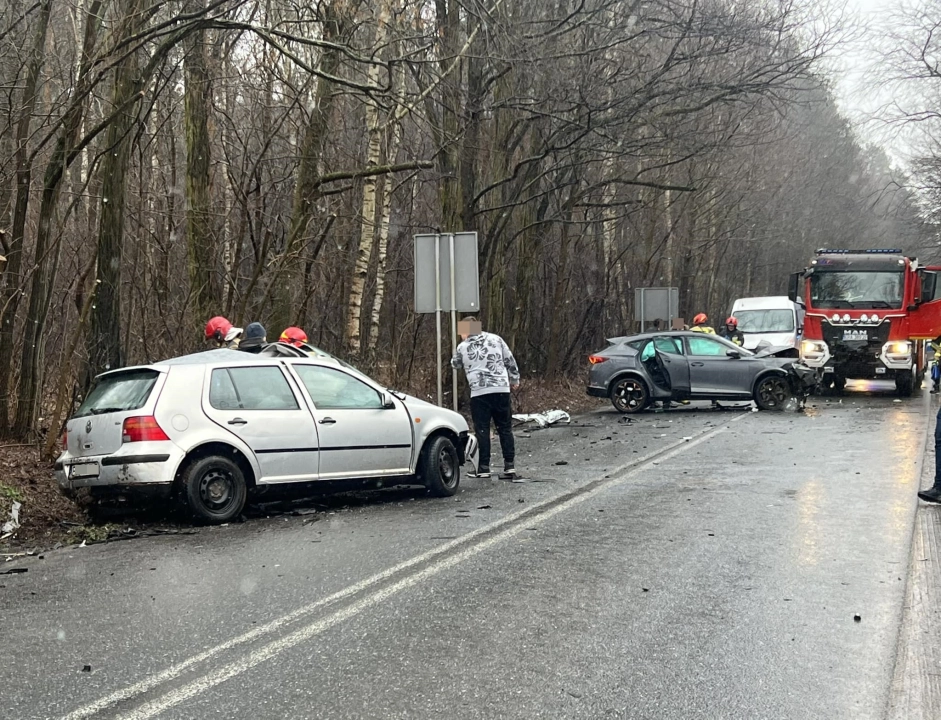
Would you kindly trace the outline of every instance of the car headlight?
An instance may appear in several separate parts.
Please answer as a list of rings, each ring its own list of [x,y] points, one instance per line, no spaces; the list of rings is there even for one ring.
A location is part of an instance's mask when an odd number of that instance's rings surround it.
[[[908,341],[895,341],[887,344],[886,352],[890,355],[906,356],[911,353],[911,343]]]
[[[802,357],[813,359],[822,357],[826,351],[826,345],[824,342],[816,340],[803,340],[801,343],[800,349]]]

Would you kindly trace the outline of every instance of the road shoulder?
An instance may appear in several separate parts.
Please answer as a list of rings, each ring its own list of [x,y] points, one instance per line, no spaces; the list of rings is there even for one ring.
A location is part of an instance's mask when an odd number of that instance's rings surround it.
[[[931,720],[941,717],[941,600],[941,507],[920,503],[916,516],[912,549],[911,566],[899,638],[898,654],[886,717],[890,720]],[[933,485],[934,442],[928,439],[933,436],[935,421],[934,414],[935,404],[929,402],[929,417],[921,479],[921,488]]]

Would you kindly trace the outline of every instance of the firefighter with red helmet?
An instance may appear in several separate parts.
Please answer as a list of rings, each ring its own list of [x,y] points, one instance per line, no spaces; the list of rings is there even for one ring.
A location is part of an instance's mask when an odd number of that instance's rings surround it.
[[[739,346],[744,346],[744,335],[742,331],[738,330],[738,321],[734,316],[730,316],[725,322],[725,326],[721,335],[724,339],[728,340]]]
[[[308,337],[303,329],[293,326],[284,329],[279,338],[279,342],[290,344],[300,348],[304,346],[308,341]]]
[[[708,316],[704,313],[698,313],[693,319],[693,325],[690,329],[691,331],[704,333],[715,334],[715,330],[707,324],[709,323]]]
[[[217,347],[222,348],[237,349],[242,333],[242,329],[233,326],[229,320],[221,316],[215,316],[208,321],[205,328],[205,336],[206,340],[214,343]]]

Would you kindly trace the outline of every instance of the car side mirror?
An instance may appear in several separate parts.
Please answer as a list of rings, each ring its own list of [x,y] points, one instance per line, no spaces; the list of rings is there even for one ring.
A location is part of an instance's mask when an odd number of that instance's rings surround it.
[[[383,409],[393,409],[395,406],[394,400],[391,394],[387,392],[383,392],[381,395],[381,398]]]
[[[799,285],[802,274],[799,272],[790,274],[788,281],[788,297],[791,302],[796,302],[799,295]]]
[[[735,350],[728,350],[726,354],[729,358],[735,359],[739,359],[743,356],[742,355],[741,353]]]

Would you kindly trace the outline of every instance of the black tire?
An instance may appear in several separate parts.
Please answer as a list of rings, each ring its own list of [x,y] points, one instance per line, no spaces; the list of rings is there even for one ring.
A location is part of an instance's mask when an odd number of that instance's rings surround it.
[[[650,395],[646,384],[640,379],[633,377],[624,377],[615,381],[610,390],[609,396],[615,409],[622,414],[633,414],[643,411],[650,403]]]
[[[914,390],[914,379],[913,374],[909,373],[904,375],[898,375],[895,380],[896,384],[896,391],[900,397],[912,397]]]
[[[454,444],[448,437],[439,435],[428,440],[422,450],[418,467],[418,477],[425,486],[430,494],[439,497],[453,496],[458,491],[460,480],[460,467],[458,453]]]
[[[191,513],[200,521],[212,524],[225,523],[238,516],[244,508],[247,498],[247,486],[243,471],[235,461],[223,456],[211,455],[196,460],[188,465],[182,476],[182,498]]]
[[[768,411],[772,410],[777,411],[783,410],[787,401],[791,399],[792,393],[786,378],[779,375],[770,375],[761,379],[756,386],[754,394],[754,400],[759,409]]]

